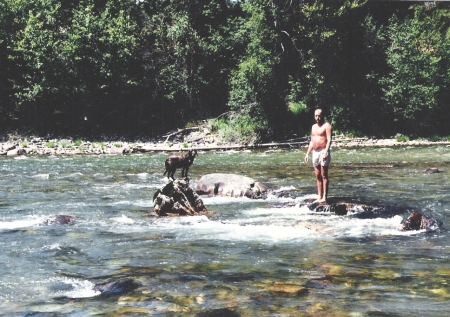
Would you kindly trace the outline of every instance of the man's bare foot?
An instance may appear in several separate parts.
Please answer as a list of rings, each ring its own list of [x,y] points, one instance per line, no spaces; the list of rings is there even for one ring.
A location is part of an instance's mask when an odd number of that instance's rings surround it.
[[[315,202],[322,203],[326,203],[326,199],[324,198],[320,198],[322,199],[319,199]]]

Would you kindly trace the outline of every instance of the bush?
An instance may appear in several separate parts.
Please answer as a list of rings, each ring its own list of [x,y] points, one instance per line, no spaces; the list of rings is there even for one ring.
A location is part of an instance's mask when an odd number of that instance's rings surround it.
[[[54,148],[56,147],[56,143],[53,141],[49,141],[45,143],[46,147],[50,148]]]
[[[65,140],[61,140],[60,143],[61,148],[67,148],[70,142],[71,141]]]
[[[226,118],[215,119],[210,122],[212,132],[216,132],[223,141],[232,143],[253,144],[261,141],[261,132],[267,129],[267,123],[264,119],[253,118],[245,114],[233,114]]]
[[[409,137],[404,135],[398,135],[400,136],[396,136],[396,141],[399,142],[405,142],[409,141]]]

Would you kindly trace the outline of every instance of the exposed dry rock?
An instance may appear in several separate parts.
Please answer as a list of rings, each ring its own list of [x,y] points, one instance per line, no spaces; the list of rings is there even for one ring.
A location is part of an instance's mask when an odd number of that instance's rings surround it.
[[[219,173],[213,173],[202,176],[196,185],[196,190],[199,195],[213,195],[233,197],[246,197],[254,199],[259,198],[263,198],[268,189],[267,185],[256,181],[253,179],[242,175]]]
[[[207,213],[207,210],[204,205],[202,200],[199,196],[189,185],[189,181],[188,177],[183,179],[171,180],[165,185],[156,191],[153,196],[154,206],[154,211],[158,216],[177,215],[194,215]]]

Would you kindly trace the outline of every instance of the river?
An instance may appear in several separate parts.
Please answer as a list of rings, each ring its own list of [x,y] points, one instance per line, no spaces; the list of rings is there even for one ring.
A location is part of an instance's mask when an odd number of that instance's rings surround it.
[[[211,216],[157,218],[151,214],[153,193],[166,182],[162,175],[166,153],[122,155],[26,157],[0,157],[0,316],[434,316],[448,316],[450,312],[450,235],[448,231],[450,212],[449,180],[450,166],[450,147],[444,146],[390,148],[333,149],[330,171],[330,196],[371,204],[389,206],[390,212],[369,217],[339,216],[326,213],[313,213],[297,203],[314,196],[316,190],[312,166],[302,162],[304,150],[288,150],[200,152],[189,173],[192,186],[204,174],[217,172],[242,174],[277,186],[290,193],[292,197],[280,198],[272,196],[264,200],[237,198],[202,197]],[[415,209],[437,219],[440,229],[432,232],[400,230],[402,222]],[[93,285],[126,278],[132,278],[137,286],[128,292],[104,297]],[[57,214],[72,215],[75,220],[73,224],[52,223],[47,221]],[[443,173],[427,174],[425,169],[437,166]]]

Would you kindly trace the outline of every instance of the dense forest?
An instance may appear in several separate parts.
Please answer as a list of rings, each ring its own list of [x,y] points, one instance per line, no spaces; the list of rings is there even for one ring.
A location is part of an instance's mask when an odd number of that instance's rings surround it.
[[[321,107],[337,133],[383,137],[398,133],[414,136],[450,136],[450,2],[436,1],[280,0],[1,0],[0,5],[0,124],[3,131],[18,130],[30,133],[97,135],[112,133],[118,135],[151,137],[178,127],[190,126],[209,119],[213,128],[226,139],[255,142],[307,134],[312,123],[314,108]]]

